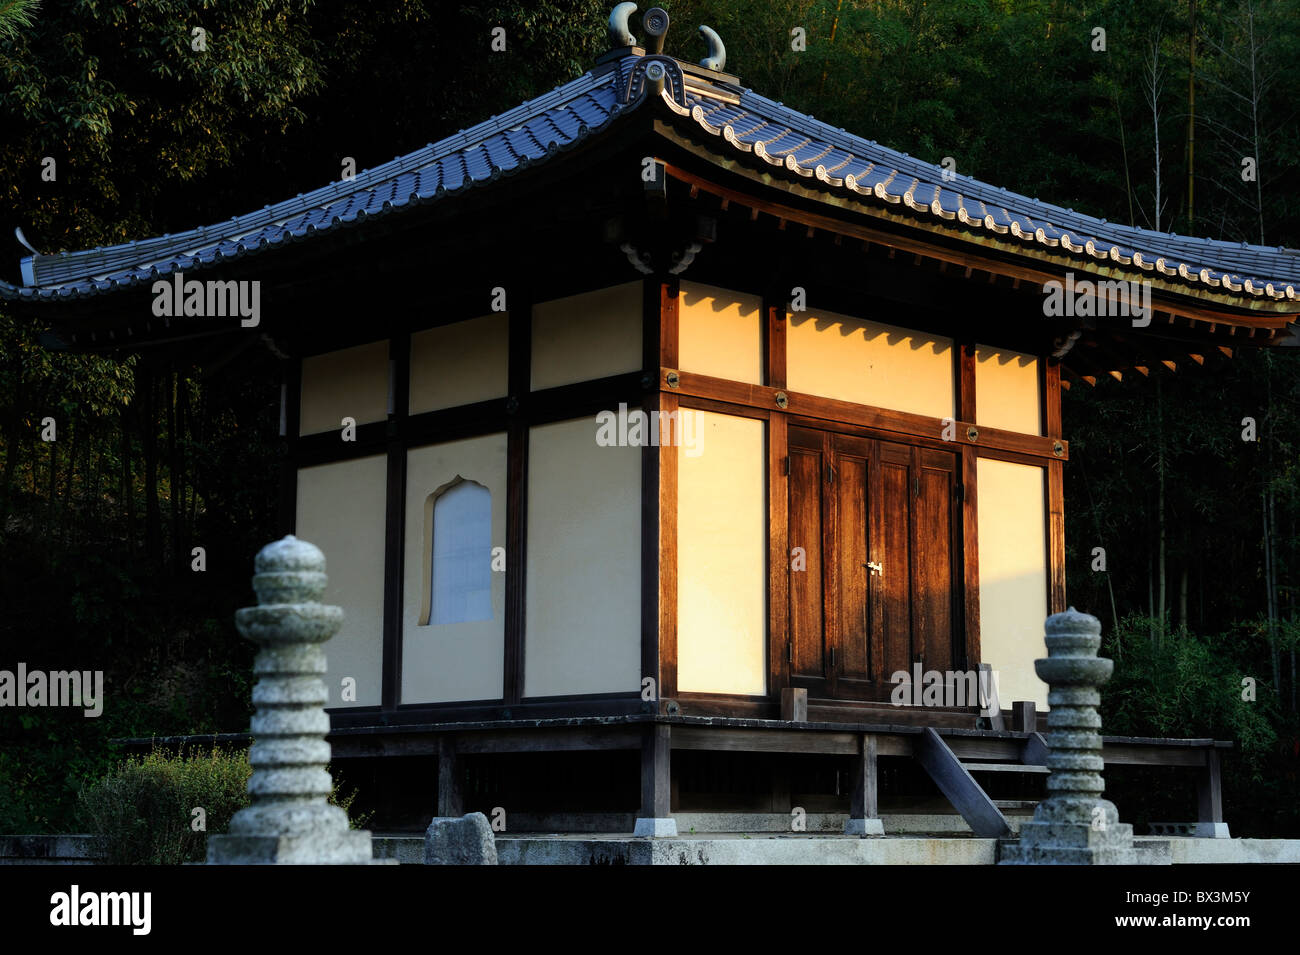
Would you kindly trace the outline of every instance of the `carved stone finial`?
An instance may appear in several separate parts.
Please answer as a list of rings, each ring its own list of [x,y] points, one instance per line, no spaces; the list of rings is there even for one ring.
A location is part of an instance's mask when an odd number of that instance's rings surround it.
[[[255,560],[254,588],[259,606],[237,610],[235,623],[241,635],[260,646],[253,667],[259,679],[252,692],[256,711],[250,726],[254,740],[249,756],[254,771],[247,787],[253,804],[234,815],[227,834],[209,838],[208,864],[368,864],[372,858],[370,832],[350,829],[345,811],[327,802],[333,784],[327,769],[332,750],[326,738],[330,725],[327,713],[328,693],[322,678],[327,669],[323,645],[343,624],[342,608],[320,604],[327,581],[324,554],[313,544],[288,536],[261,549]]]
[[[622,2],[615,6],[610,16],[608,24],[608,37],[611,50],[635,45],[635,38],[630,32],[629,20],[631,16],[638,8],[634,2]]]
[[[718,33],[706,25],[702,25],[698,28],[700,34],[708,44],[708,55],[699,61],[699,65],[714,71],[722,71],[726,64],[726,49]]]
[[[655,55],[662,54],[670,20],[668,13],[660,7],[654,7],[647,11],[642,18],[642,25],[649,38],[647,45],[647,53]]]
[[[1100,797],[1104,790],[1099,688],[1113,675],[1113,661],[1096,656],[1101,643],[1101,623],[1094,617],[1071,609],[1048,617],[1045,628],[1048,658],[1035,660],[1035,671],[1050,686],[1046,765],[1051,772],[1047,781],[1048,797],[1036,807],[1033,820],[1022,825],[1018,846],[1006,850],[1002,862],[1010,864],[1131,864],[1135,862],[1131,825],[1120,823],[1116,806]]]

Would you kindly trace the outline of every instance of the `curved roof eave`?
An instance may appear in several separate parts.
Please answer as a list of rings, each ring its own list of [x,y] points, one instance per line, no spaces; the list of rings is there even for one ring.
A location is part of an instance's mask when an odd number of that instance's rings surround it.
[[[582,144],[639,105],[644,99],[625,100],[625,84],[632,56],[581,77],[509,111],[386,164],[244,216],[180,233],[76,252],[29,256],[21,260],[24,287],[0,281],[0,300],[33,301],[73,301],[141,285],[174,273],[204,269],[449,197],[518,173]]]
[[[1300,250],[1182,237],[1107,222],[955,174],[825,124],[747,90],[738,90],[730,102],[695,93],[684,102],[662,97],[669,111],[728,145],[734,152],[794,179],[807,179],[809,187],[865,207],[902,212],[975,241],[989,237],[1042,260],[1041,251],[1063,260],[1176,287],[1194,297],[1208,296],[1242,308],[1300,302]]]

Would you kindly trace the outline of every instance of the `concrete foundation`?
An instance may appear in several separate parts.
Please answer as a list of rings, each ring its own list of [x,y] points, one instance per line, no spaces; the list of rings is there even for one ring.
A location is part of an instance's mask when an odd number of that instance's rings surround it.
[[[992,865],[1014,841],[963,837],[890,836],[863,840],[860,836],[820,834],[708,833],[650,840],[619,834],[496,834],[496,843],[500,865]],[[1133,841],[1137,864],[1300,864],[1300,840],[1271,840],[1138,837]],[[416,836],[378,836],[374,837],[374,856],[417,865],[423,858],[423,838]]]

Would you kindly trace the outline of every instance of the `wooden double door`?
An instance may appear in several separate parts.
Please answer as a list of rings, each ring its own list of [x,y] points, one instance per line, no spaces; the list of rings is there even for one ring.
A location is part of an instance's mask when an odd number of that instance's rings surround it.
[[[887,701],[894,686],[889,679],[895,671],[910,671],[918,660],[924,670],[948,670],[963,659],[964,636],[959,567],[961,540],[959,460],[955,453],[828,431],[789,427],[789,644],[787,651],[790,686],[807,688],[811,697]]]

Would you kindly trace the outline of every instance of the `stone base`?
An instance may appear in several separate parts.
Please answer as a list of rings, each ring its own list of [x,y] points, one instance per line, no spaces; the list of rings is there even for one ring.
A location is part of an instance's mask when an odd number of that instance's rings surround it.
[[[214,835],[209,838],[207,864],[212,865],[366,865],[372,862],[371,832],[363,830],[344,830],[339,832],[317,833],[301,836]]]
[[[1230,839],[1228,824],[1224,822],[1199,822],[1195,825],[1194,832],[1194,836],[1199,838],[1222,839]]]
[[[1133,847],[1132,825],[1113,822],[1102,831],[1084,823],[1044,822],[1034,820],[1021,825],[1019,844],[1004,849],[999,864],[1022,865],[1130,865],[1141,864],[1145,861]]]
[[[884,836],[884,829],[882,820],[876,816],[872,818],[849,818],[845,824],[844,831],[845,835],[853,835],[864,837]]]
[[[634,836],[641,837],[674,837],[678,835],[676,820],[670,818],[636,818],[634,828]]]
[[[484,813],[470,813],[460,817],[434,817],[426,831],[424,857],[424,865],[496,865],[498,861],[494,834]]]

